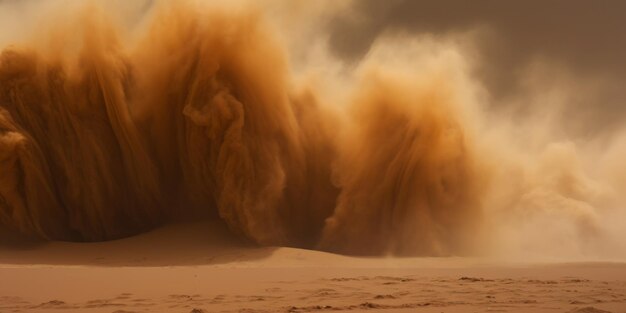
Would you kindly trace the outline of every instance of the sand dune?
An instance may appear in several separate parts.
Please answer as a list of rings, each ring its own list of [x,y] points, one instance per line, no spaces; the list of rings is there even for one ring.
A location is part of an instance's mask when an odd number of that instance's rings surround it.
[[[229,236],[229,232],[212,223],[195,223],[169,226],[136,237],[101,243],[55,243],[3,246],[0,252],[0,278],[0,312],[285,312],[368,311],[404,312],[626,312],[626,264],[585,262],[575,263],[546,262],[525,263],[481,258],[362,258],[342,256],[323,252],[290,248],[256,247]]]

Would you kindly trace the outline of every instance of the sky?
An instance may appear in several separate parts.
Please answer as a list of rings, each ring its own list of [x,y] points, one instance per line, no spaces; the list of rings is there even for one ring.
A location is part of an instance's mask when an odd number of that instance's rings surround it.
[[[522,81],[527,68],[538,60],[550,66],[558,67],[563,71],[567,71],[569,76],[610,81],[592,95],[585,95],[569,104],[569,113],[576,115],[584,114],[590,126],[577,131],[591,132],[623,122],[623,114],[626,109],[626,90],[624,86],[626,73],[626,2],[609,0],[595,1],[574,0],[538,1],[499,1],[495,0],[461,1],[455,0],[427,1],[394,0],[388,1],[363,0],[354,2],[351,10],[341,12],[332,18],[328,24],[329,46],[336,55],[346,60],[357,60],[363,57],[376,38],[386,33],[420,34],[443,37],[451,34],[475,31],[480,32],[475,43],[476,74],[496,100],[493,105],[503,105],[505,99],[523,91]],[[575,84],[587,84],[586,80],[582,79]],[[576,114],[571,111],[580,111],[584,113]]]

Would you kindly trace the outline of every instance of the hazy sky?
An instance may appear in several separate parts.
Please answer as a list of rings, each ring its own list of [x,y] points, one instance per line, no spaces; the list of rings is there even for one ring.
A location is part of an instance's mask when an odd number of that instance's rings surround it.
[[[336,16],[330,24],[330,46],[335,54],[347,60],[357,59],[365,53],[376,37],[385,32],[395,32],[442,35],[479,29],[485,33],[477,46],[481,60],[476,71],[494,98],[509,96],[517,91],[521,72],[534,59],[541,57],[549,63],[558,64],[574,76],[602,79],[609,82],[592,95],[587,95],[578,103],[571,103],[570,108],[586,107],[585,112],[587,119],[599,121],[595,125],[613,124],[621,120],[621,116],[613,113],[625,111],[626,90],[623,86],[626,73],[626,1],[595,1],[573,0],[538,1],[507,1],[489,0],[467,1],[452,0],[428,1],[394,0],[389,1],[362,0],[354,2],[353,11]]]

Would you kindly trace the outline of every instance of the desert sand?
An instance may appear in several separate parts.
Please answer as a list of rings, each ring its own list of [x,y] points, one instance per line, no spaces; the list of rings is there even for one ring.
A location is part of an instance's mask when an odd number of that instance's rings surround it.
[[[335,311],[432,312],[626,312],[626,264],[618,262],[588,262],[566,263],[555,261],[516,262],[483,258],[359,258],[293,248],[257,247],[237,240],[221,225],[203,223],[172,225],[132,238],[100,243],[44,243],[4,242],[0,254],[0,312],[312,312]]]

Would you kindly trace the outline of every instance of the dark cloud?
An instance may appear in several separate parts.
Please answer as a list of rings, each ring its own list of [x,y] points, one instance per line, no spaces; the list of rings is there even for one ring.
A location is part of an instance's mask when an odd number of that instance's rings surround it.
[[[332,35],[332,45],[341,56],[353,56],[362,54],[376,37],[383,31],[392,28],[416,32],[444,32],[465,29],[476,26],[485,25],[493,27],[501,36],[503,40],[501,49],[520,57],[535,53],[540,53],[557,57],[569,62],[576,62],[578,66],[622,67],[622,71],[626,71],[626,59],[623,57],[626,53],[626,1],[497,1],[493,0],[471,1],[448,0],[438,1],[413,1],[399,0],[382,2],[374,0],[356,2],[355,11],[364,18],[341,17],[335,20]]]
[[[520,70],[536,56],[563,66],[577,75],[605,77],[612,81],[623,80],[626,76],[626,1],[593,1],[575,0],[539,1],[509,1],[487,0],[472,1],[452,0],[430,1],[397,0],[389,1],[363,0],[356,2],[352,12],[338,17],[332,22],[330,44],[335,54],[347,60],[359,59],[379,35],[386,31],[398,31],[418,34],[422,33],[441,34],[467,30],[478,27],[485,27],[490,30],[491,36],[480,43],[479,49],[481,62],[476,72],[496,99],[510,95],[517,90]],[[626,92],[617,84],[594,99],[593,105],[602,107],[604,112],[621,108]],[[603,123],[608,119],[615,119],[615,115],[604,115],[596,118]],[[578,106],[591,105],[587,103]]]

